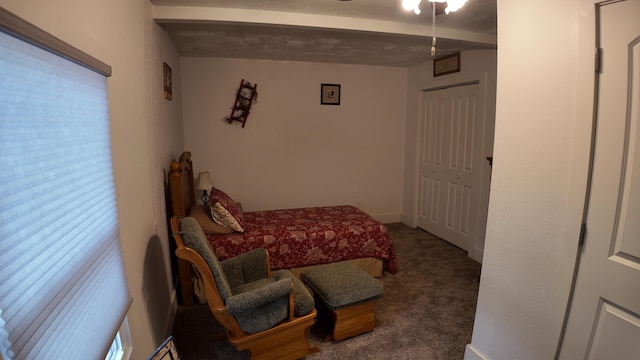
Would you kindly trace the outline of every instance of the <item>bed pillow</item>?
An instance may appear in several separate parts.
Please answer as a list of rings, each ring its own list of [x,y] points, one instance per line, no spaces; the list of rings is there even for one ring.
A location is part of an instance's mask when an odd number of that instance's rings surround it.
[[[224,192],[214,187],[211,191],[210,199],[211,209],[211,214],[214,221],[219,224],[227,227],[237,232],[244,232],[244,219],[242,210],[235,201],[234,201]]]
[[[202,205],[196,205],[190,208],[189,216],[195,218],[206,235],[207,234],[228,234],[234,231],[228,227],[219,224],[214,221],[212,217],[211,212],[208,206]]]

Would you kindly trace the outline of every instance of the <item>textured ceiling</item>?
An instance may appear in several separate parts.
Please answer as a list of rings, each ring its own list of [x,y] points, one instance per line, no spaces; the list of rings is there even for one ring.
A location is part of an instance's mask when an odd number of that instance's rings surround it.
[[[321,0],[150,0],[154,6],[154,18],[167,32],[182,56],[194,56],[324,62],[389,66],[409,66],[429,60],[432,30],[432,16],[429,4],[423,1],[421,16],[403,10],[400,5],[401,0],[355,0],[351,1]],[[437,56],[461,50],[496,48],[496,0],[470,0],[459,12],[436,16]]]

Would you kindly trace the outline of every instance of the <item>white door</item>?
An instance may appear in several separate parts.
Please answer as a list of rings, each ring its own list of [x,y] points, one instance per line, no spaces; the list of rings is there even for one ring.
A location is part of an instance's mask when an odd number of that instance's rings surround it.
[[[483,111],[479,97],[480,86],[478,83],[433,91],[424,91],[422,102],[422,116],[418,125],[419,138],[418,175],[418,226],[444,239],[465,250],[470,251],[477,235],[482,178],[481,166],[488,166],[487,162],[483,163],[484,134]]]
[[[565,335],[560,352],[560,359],[640,359],[640,0],[629,0],[622,2],[611,2],[599,7],[600,46],[602,50],[601,66],[599,78],[596,138],[588,210],[586,218],[586,233],[577,275],[574,297],[571,306]]]
[[[418,212],[417,225],[437,236],[442,237],[442,224],[441,197],[442,179],[444,156],[443,152],[445,147],[444,140],[445,109],[448,105],[450,94],[449,90],[423,92],[422,107],[422,115],[418,125],[419,140],[418,173]]]

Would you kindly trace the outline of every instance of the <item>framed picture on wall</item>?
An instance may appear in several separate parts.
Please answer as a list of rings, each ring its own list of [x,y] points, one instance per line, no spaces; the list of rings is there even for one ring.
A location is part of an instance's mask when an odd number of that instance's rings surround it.
[[[340,105],[340,100],[341,84],[321,84],[321,105]]]
[[[172,100],[172,72],[171,68],[167,63],[163,63],[163,74],[164,94],[164,98],[168,100]]]
[[[180,358],[174,343],[173,337],[170,336],[157,348],[155,353],[150,356],[147,360],[180,360]]]
[[[438,58],[433,61],[433,76],[435,77],[456,72],[460,72],[460,54],[461,53],[457,52],[452,54]]]

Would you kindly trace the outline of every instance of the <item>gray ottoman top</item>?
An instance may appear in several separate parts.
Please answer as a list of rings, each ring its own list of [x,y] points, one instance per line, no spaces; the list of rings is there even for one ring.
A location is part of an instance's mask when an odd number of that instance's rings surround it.
[[[323,265],[314,269],[305,272],[301,274],[301,278],[309,285],[325,304],[335,310],[345,307],[377,299],[383,294],[383,287],[381,283],[359,267],[347,262],[340,262]]]

